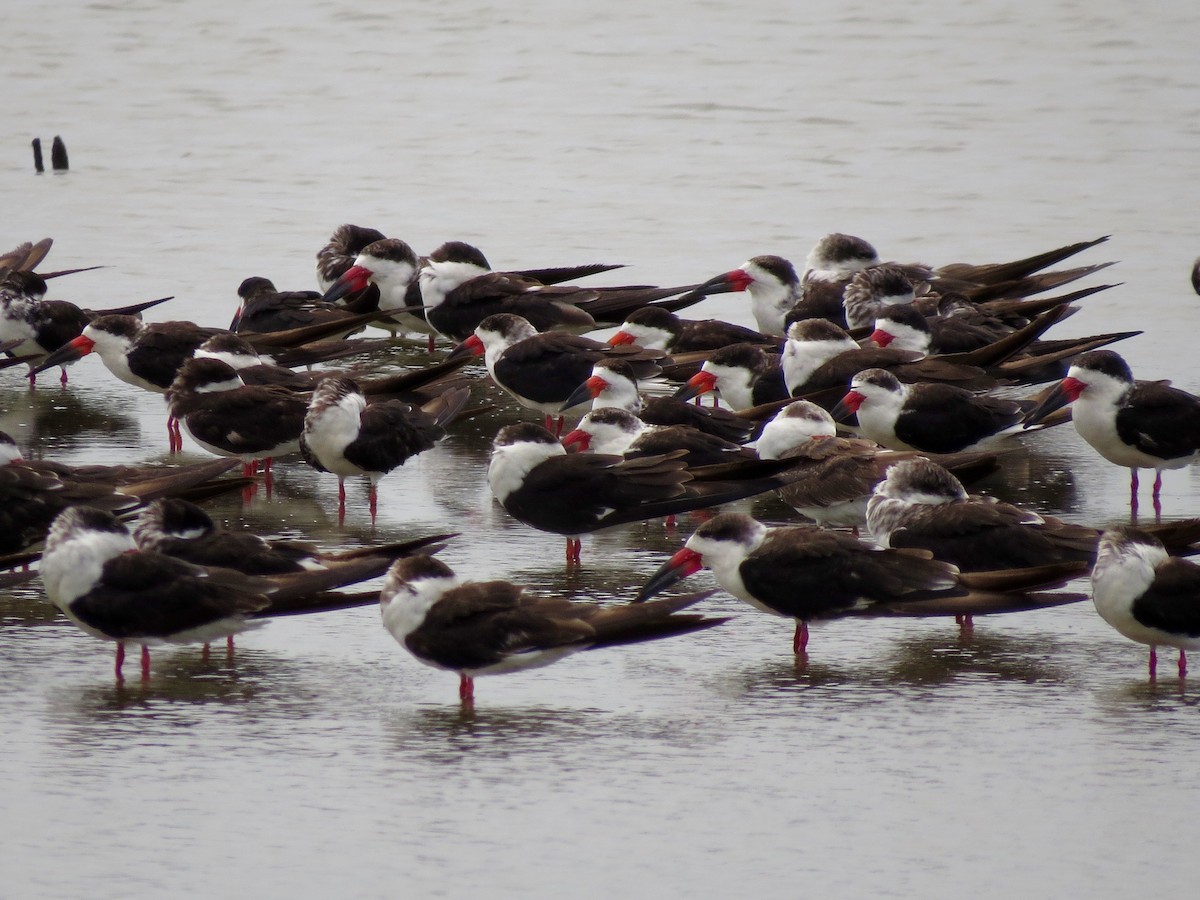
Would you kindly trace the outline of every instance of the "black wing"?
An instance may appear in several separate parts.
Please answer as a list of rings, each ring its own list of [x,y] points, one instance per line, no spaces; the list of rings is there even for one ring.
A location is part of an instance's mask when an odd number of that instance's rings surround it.
[[[1125,442],[1148,454],[1166,459],[1188,456],[1200,450],[1200,399],[1192,395],[1163,383],[1151,382],[1137,382],[1130,395],[1128,403],[1118,409],[1116,420],[1118,436]]]

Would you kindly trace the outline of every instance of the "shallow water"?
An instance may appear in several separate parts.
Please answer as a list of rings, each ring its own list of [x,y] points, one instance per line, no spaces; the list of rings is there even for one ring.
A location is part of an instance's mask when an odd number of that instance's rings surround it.
[[[264,274],[286,289],[310,286],[314,252],[341,221],[370,224],[426,250],[451,237],[478,243],[498,268],[596,261],[628,263],[608,283],[699,281],[763,252],[801,261],[816,238],[833,229],[864,235],[887,257],[936,263],[1004,260],[1108,233],[1114,238],[1080,261],[1121,260],[1104,278],[1124,285],[1095,297],[1055,335],[1145,328],[1121,349],[1137,375],[1200,390],[1192,345],[1200,305],[1187,280],[1198,245],[1188,188],[1200,178],[1196,9],[1183,3],[1125,13],[1117,5],[917,4],[883,11],[863,3],[660,4],[575,11],[537,2],[518,11],[454,1],[439,4],[117,3],[9,11],[3,60],[10,126],[0,176],[9,205],[1,247],[52,234],[54,266],[107,265],[54,285],[55,295],[98,308],[174,293],[161,315],[225,325],[243,277]],[[1181,888],[1190,869],[1197,777],[1186,761],[1200,731],[1195,685],[1176,681],[1171,653],[1157,684],[1146,683],[1144,649],[1120,639],[1084,604],[978,622],[970,637],[944,622],[838,622],[816,628],[806,668],[790,655],[790,626],[718,594],[704,608],[735,620],[697,637],[578,656],[547,670],[480,682],[474,711],[459,709],[453,676],[417,665],[381,628],[374,608],[276,622],[241,639],[234,660],[188,648],[156,652],[151,681],[112,682],[110,649],[66,624],[33,588],[0,596],[4,807],[0,881],[13,896],[210,894],[416,896],[649,894],[1056,895],[1120,896]],[[508,406],[456,427],[446,442],[381,482],[379,526],[371,532],[362,485],[351,485],[348,524],[336,526],[336,484],[299,464],[280,466],[273,496],[210,505],[230,526],[312,538],[327,546],[462,530],[442,557],[460,573],[621,602],[690,532],[640,524],[585,539],[583,568],[565,572],[560,539],[519,526],[491,502],[483,475],[490,435],[522,414]],[[0,372],[0,426],[35,454],[71,462],[166,458],[161,399],[127,389],[90,358],[74,366],[66,392],[52,381],[29,394],[16,371]],[[1127,516],[1127,479],[1065,430],[1029,439],[987,490],[1095,525]],[[72,153],[70,174],[34,176],[27,142],[60,133]],[[1163,500],[1168,517],[1198,511],[1197,472],[1167,473]],[[750,323],[743,300],[726,295],[694,311]],[[789,521],[779,503],[761,499],[743,506],[770,521]]]

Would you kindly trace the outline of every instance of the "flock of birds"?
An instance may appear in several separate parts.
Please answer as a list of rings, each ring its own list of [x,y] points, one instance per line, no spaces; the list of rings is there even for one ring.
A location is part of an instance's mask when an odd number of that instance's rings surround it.
[[[226,640],[273,617],[380,602],[384,627],[420,661],[459,674],[461,700],[472,702],[474,677],[546,665],[579,650],[686,634],[726,622],[690,609],[714,591],[650,599],[706,565],[723,590],[763,611],[795,619],[794,652],[805,654],[811,621],[850,616],[971,616],[1041,608],[1086,599],[1064,586],[1089,572],[1095,609],[1121,634],[1150,646],[1151,679],[1158,645],[1177,647],[1182,678],[1188,649],[1200,648],[1200,567],[1185,558],[1200,547],[1200,520],[1161,521],[1161,471],[1186,466],[1200,455],[1200,400],[1163,382],[1138,382],[1110,346],[1136,332],[1048,340],[1046,332],[1107,284],[1046,296],[1112,264],[1052,268],[1107,239],[1076,243],[1007,264],[929,266],[885,263],[862,238],[831,233],[816,244],[801,275],[781,256],[757,256],[731,271],[692,285],[587,287],[574,283],[618,266],[588,265],[494,272],[477,247],[452,241],[420,259],[404,241],[345,224],[317,254],[318,291],[279,292],[265,277],[247,278],[239,288],[240,306],[228,328],[142,320],[142,312],[171,298],[103,311],[45,298],[49,281],[77,270],[38,273],[51,241],[22,245],[0,258],[0,367],[25,366],[31,386],[41,372],[70,363],[93,351],[118,380],[165,396],[170,450],[180,450],[184,431],[216,461],[186,465],[77,466],[25,460],[11,437],[0,438],[0,587],[40,578],[50,601],[85,632],[117,643],[116,678],[121,679],[126,644],[140,645],[143,678],[149,675],[151,645]],[[619,524],[693,513],[703,522],[627,604],[604,606],[530,594],[510,581],[466,582],[435,557],[453,533],[326,554],[310,544],[223,530],[201,508],[206,499],[271,481],[273,460],[294,457],[339,479],[339,521],[345,520],[345,478],[365,475],[374,522],[377,480],[438,442],[456,422],[491,408],[470,405],[474,380],[461,370],[480,356],[498,389],[545,420],[505,425],[495,435],[486,479],[506,513],[528,526],[565,537],[567,565],[579,565],[582,535]],[[1069,421],[1103,458],[1131,469],[1131,520],[1137,522],[1138,468],[1155,469],[1154,524],[1097,529],[1068,523],[963,488],[1004,466],[1003,442]],[[399,333],[454,342],[445,358],[399,375],[312,366],[385,355]],[[703,298],[726,291],[747,293],[758,329],[677,315]],[[744,514],[710,508],[772,490],[811,523],[768,526]],[[619,328],[605,343],[582,335],[609,325]],[[390,338],[352,338],[369,325],[392,333]],[[382,574],[382,592],[354,589]]]

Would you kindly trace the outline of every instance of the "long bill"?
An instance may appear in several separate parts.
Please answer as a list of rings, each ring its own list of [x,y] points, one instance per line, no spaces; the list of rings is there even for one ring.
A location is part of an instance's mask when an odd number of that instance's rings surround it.
[[[644,602],[672,585],[698,571],[702,566],[702,554],[684,546],[656,571],[638,593],[633,602],[638,603]]]
[[[1050,414],[1074,401],[1078,396],[1083,386],[1082,382],[1068,376],[1061,381],[1049,391],[1038,406],[1024,417],[1022,424],[1024,428],[1030,428],[1040,423]]]
[[[672,395],[674,399],[686,401],[715,389],[718,378],[710,372],[702,370],[694,375]]]
[[[834,407],[830,412],[834,421],[841,421],[856,413],[861,405],[864,398],[862,394],[852,390],[847,393]]]
[[[560,412],[565,412],[575,407],[592,401],[608,384],[597,376],[592,376],[574,390],[560,408]]]
[[[47,356],[43,362],[31,370],[31,374],[36,374],[53,367],[62,366],[75,361],[92,352],[95,345],[95,341],[83,335],[79,335]]]
[[[477,356],[482,356],[485,352],[485,348],[481,339],[477,335],[473,335],[452,349],[450,353],[446,358],[447,361],[472,355]]]

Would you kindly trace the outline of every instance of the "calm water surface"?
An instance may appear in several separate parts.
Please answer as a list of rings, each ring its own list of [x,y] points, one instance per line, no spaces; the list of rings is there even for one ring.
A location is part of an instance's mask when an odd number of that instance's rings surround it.
[[[189,4],[145,1],[10,10],[1,65],[9,111],[0,176],[8,206],[0,246],[52,234],[55,266],[106,264],[106,269],[54,284],[55,294],[97,307],[175,293],[161,316],[226,324],[243,277],[264,274],[286,289],[312,285],[312,255],[341,221],[373,225],[425,251],[452,237],[478,243],[498,267],[600,261],[629,263],[610,283],[699,281],[763,252],[801,261],[817,237],[835,229],[864,235],[887,257],[936,263],[1009,259],[1075,240],[1114,235],[1085,261],[1120,260],[1110,277],[1124,286],[1093,298],[1056,335],[1145,328],[1123,351],[1137,374],[1200,390],[1194,347],[1199,304],[1186,279],[1199,245],[1190,187],[1200,180],[1198,9],[1182,2],[1133,11],[1120,4],[915,3],[884,10],[866,3],[612,4],[589,10],[536,1],[512,9],[468,2]],[[1191,759],[1200,732],[1195,681],[1146,683],[1144,651],[1111,632],[1086,604],[980,622],[969,639],[947,622],[838,622],[816,629],[807,668],[795,668],[788,625],[717,595],[707,607],[736,621],[692,639],[581,656],[548,670],[480,683],[474,712],[458,708],[453,677],[418,665],[381,629],[375,608],[274,623],[242,640],[233,661],[186,648],[158,653],[150,682],[112,683],[110,650],[54,616],[36,588],[2,596],[0,896],[609,896],[614,895],[1129,896],[1191,885],[1198,781]],[[621,601],[687,536],[653,523],[587,539],[582,569],[565,573],[560,540],[519,526],[490,501],[484,477],[490,435],[520,414],[509,407],[458,427],[442,445],[382,482],[379,527],[371,533],[362,486],[352,485],[348,524],[335,526],[336,484],[297,464],[280,467],[275,495],[211,506],[232,527],[312,537],[328,547],[461,529],[443,558],[468,576],[517,580],[577,597]],[[26,391],[16,372],[0,373],[0,425],[36,454],[71,462],[163,458],[162,401],[122,386],[91,358],[74,367],[70,389]],[[1102,463],[1070,431],[1032,439],[986,487],[998,495],[1097,525],[1126,515],[1126,474]],[[28,140],[58,133],[72,151],[69,175],[33,175]],[[1168,516],[1200,512],[1197,473],[1169,473],[1163,498]],[[697,313],[750,322],[742,300],[709,300]],[[785,507],[764,499],[745,506],[769,521],[790,521]]]

